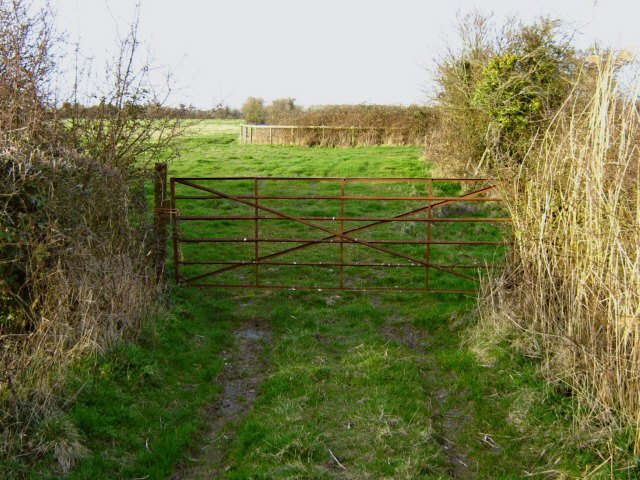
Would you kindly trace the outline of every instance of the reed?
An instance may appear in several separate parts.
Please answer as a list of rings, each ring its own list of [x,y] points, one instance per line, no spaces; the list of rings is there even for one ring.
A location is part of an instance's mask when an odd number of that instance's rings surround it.
[[[502,168],[498,175],[514,223],[515,243],[510,267],[503,277],[488,283],[482,328],[486,334],[489,323],[496,332],[515,327],[515,342],[530,355],[540,356],[551,384],[575,397],[576,426],[583,431],[588,425],[611,439],[622,431],[633,437],[634,453],[640,451],[640,290],[640,120],[636,96],[623,91],[618,81],[621,58],[610,55],[583,67],[574,89],[540,140],[534,144],[522,164]]]

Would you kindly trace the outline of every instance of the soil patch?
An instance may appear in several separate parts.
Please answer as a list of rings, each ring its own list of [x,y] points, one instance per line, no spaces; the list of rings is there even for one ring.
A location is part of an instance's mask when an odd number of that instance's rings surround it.
[[[180,466],[170,480],[191,480],[205,478],[223,478],[227,467],[227,453],[229,444],[235,437],[237,427],[250,411],[257,397],[260,385],[267,377],[269,366],[263,354],[265,348],[271,341],[272,334],[269,326],[254,318],[232,333],[235,338],[234,347],[223,352],[225,365],[215,381],[223,388],[223,392],[215,403],[207,407],[203,415],[209,418],[210,424],[209,431],[203,439],[199,450],[189,462]]]
[[[427,350],[430,345],[430,334],[426,331],[415,328],[406,320],[399,323],[385,325],[379,332],[382,336],[388,340],[398,343],[418,352],[423,353]]]
[[[434,417],[434,429],[436,433],[435,438],[446,452],[447,470],[451,478],[458,479],[468,479],[475,478],[474,473],[477,462],[469,456],[469,446],[458,440],[463,436],[471,421],[470,406],[458,398],[452,402],[448,398],[461,396],[447,389],[441,389],[432,393],[431,397],[435,400],[432,404],[436,413]]]

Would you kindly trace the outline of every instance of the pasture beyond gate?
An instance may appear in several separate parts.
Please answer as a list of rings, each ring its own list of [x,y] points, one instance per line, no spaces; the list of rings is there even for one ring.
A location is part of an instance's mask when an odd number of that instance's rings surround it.
[[[205,177],[199,178],[171,178],[171,204],[173,228],[175,282],[200,287],[255,289],[454,292],[471,293],[477,290],[479,271],[501,267],[506,245],[504,224],[511,221],[501,210],[494,186],[480,179],[376,178]]]

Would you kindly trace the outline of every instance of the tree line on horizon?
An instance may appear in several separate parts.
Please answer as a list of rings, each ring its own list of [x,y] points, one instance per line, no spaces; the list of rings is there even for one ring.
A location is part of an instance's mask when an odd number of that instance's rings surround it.
[[[244,121],[249,124],[309,126],[370,127],[400,128],[419,131],[424,130],[426,124],[433,120],[434,108],[426,105],[411,105],[407,106],[395,105],[365,104],[334,104],[305,107],[295,103],[295,99],[290,97],[275,99],[268,106],[263,99],[258,97],[248,97],[241,109]]]
[[[222,103],[207,109],[200,109],[192,105],[180,104],[176,107],[156,103],[145,105],[128,105],[123,108],[137,109],[142,117],[148,111],[153,111],[155,115],[165,118],[174,119],[238,119],[243,118],[243,114],[239,109],[231,107]],[[65,101],[58,107],[54,108],[55,113],[58,118],[92,118],[102,114],[102,110],[107,110],[106,114],[113,116],[117,115],[119,106],[108,104],[102,101],[97,104],[87,106],[80,103]]]

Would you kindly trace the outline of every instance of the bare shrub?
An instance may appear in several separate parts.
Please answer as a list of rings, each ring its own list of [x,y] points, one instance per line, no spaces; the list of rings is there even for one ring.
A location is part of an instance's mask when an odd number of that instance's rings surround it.
[[[163,291],[152,265],[153,231],[147,217],[141,184],[147,164],[169,154],[178,132],[170,122],[155,115],[161,105],[149,91],[148,77],[134,68],[138,43],[133,26],[112,69],[114,90],[101,101],[93,117],[75,117],[59,122],[48,89],[48,78],[54,66],[51,56],[53,41],[47,10],[35,13],[28,2],[17,0],[0,2],[0,208],[0,464],[28,461],[28,455],[54,454],[62,471],[67,471],[85,451],[76,428],[63,418],[61,393],[69,364],[82,356],[98,352],[123,339],[135,339],[146,316],[154,310],[155,297]]]
[[[66,110],[66,116],[64,141],[65,145],[93,159],[118,170],[126,179],[146,173],[147,167],[160,158],[170,158],[177,155],[175,139],[182,134],[184,129],[179,119],[170,116],[171,112],[163,106],[171,92],[170,87],[159,91],[150,77],[150,66],[137,64],[141,46],[138,36],[138,20],[136,16],[127,35],[122,39],[116,56],[106,69],[106,83],[110,88],[101,94],[97,103],[89,108],[82,107],[76,99],[81,85],[76,86],[76,98],[72,107]]]
[[[41,138],[47,129],[46,119],[48,115],[46,107],[48,99],[46,85],[54,68],[50,53],[53,41],[52,28],[49,21],[49,12],[46,8],[35,14],[31,14],[25,1],[0,0],[0,129],[6,135],[19,136],[32,139]]]

